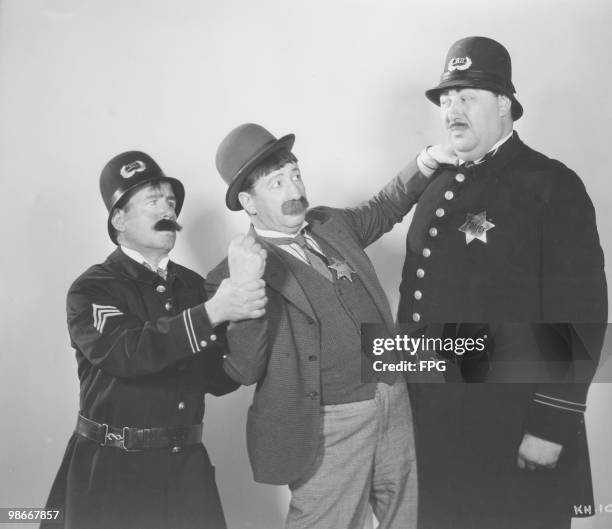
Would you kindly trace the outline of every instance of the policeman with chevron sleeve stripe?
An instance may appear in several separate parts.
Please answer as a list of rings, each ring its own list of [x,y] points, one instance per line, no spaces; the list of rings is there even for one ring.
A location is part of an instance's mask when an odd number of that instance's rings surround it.
[[[92,266],[71,285],[67,298],[67,318],[71,342],[76,351],[80,384],[80,414],[47,502],[49,509],[64,509],[64,527],[78,529],[143,527],[165,529],[197,528],[225,529],[225,523],[211,463],[201,441],[205,393],[222,395],[238,388],[220,366],[227,346],[221,323],[262,316],[266,300],[262,276],[265,253],[252,239],[240,237],[231,242],[229,252],[234,274],[211,299],[207,299],[202,276],[168,259],[180,226],[176,220],[184,201],[184,188],[180,181],[166,176],[156,162],[144,152],[130,151],[114,157],[103,169],[100,179],[101,192],[108,211],[108,234],[118,247],[103,263]]]

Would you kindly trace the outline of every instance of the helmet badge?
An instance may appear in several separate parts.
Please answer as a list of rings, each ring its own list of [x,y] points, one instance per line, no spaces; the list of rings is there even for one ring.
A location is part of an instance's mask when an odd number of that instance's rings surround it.
[[[455,57],[450,60],[448,66],[448,71],[452,71],[456,70],[463,71],[469,69],[472,64],[471,58],[467,56],[465,57]]]
[[[120,169],[120,174],[123,178],[127,179],[131,177],[138,172],[142,172],[142,171],[146,170],[146,165],[142,161],[138,160],[125,165]]]

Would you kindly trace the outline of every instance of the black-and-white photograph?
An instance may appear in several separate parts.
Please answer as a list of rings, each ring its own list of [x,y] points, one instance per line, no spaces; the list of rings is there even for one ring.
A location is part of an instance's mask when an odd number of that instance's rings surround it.
[[[612,121],[612,101],[606,95],[610,70],[612,6],[608,1],[362,0],[0,0],[0,173],[5,191],[0,406],[0,524],[4,527],[100,529],[604,529],[612,527],[612,335],[608,330],[612,216],[608,123]]]

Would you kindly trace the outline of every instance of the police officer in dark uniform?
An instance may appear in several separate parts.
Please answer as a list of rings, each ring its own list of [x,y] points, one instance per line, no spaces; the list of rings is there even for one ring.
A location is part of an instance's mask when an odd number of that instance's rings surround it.
[[[92,266],[71,285],[67,298],[67,321],[72,344],[75,349],[80,383],[80,413],[47,503],[48,509],[64,509],[64,527],[74,529],[107,528],[226,528],[211,463],[201,439],[205,392],[220,396],[238,388],[220,366],[226,347],[225,335],[216,328],[221,322],[261,316],[265,310],[264,280],[253,277],[231,277],[213,298],[207,300],[202,276],[169,260],[179,226],[176,221],[184,201],[184,188],[179,180],[166,176],[156,162],[145,153],[133,151],[117,155],[104,167],[100,179],[101,193],[108,211],[108,234],[118,247],[103,263]],[[266,255],[250,239],[233,240],[229,252],[234,262],[263,261]],[[234,266],[238,274],[249,266]]]
[[[470,37],[455,42],[448,54],[440,83],[425,95],[440,108],[443,124],[459,161],[457,165],[438,164],[430,148],[419,154],[418,165],[425,174],[437,172],[437,177],[422,195],[407,236],[398,319],[417,327],[426,324],[444,337],[482,339],[486,345],[483,351],[448,357],[449,379],[460,383],[412,385],[419,478],[419,529],[530,529],[569,529],[572,516],[593,512],[593,499],[584,421],[587,391],[600,354],[607,314],[606,283],[593,206],[579,177],[565,165],[527,147],[512,128],[523,112],[511,80],[511,62],[506,48],[490,38]]]

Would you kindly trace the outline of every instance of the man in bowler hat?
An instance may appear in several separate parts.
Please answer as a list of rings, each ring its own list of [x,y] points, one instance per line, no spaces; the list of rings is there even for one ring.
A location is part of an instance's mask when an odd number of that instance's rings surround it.
[[[388,301],[364,249],[393,227],[412,208],[428,181],[412,162],[373,198],[353,208],[308,207],[305,185],[293,150],[294,134],[278,139],[260,125],[249,123],[233,129],[218,146],[216,165],[227,185],[226,206],[233,211],[244,209],[252,224],[251,233],[268,253],[264,276],[269,301],[265,317],[232,324],[228,329],[230,352],[224,362],[225,371],[237,382],[257,385],[247,422],[247,446],[255,480],[266,484],[288,484],[292,494],[285,527],[327,529],[363,527],[370,503],[382,529],[415,527],[416,517],[416,480],[411,412],[405,381],[394,372],[371,373],[371,357],[362,352],[360,342],[361,322],[377,323],[391,335],[395,330]],[[225,260],[206,279],[213,293],[228,275],[228,266]],[[433,149],[432,154],[447,162],[445,155]]]
[[[252,239],[242,237],[231,242],[228,255],[233,264],[232,277],[225,280],[213,297],[207,299],[202,276],[169,260],[179,226],[177,219],[186,193],[180,180],[166,176],[157,163],[144,152],[129,151],[112,158],[101,172],[100,189],[108,211],[107,232],[117,247],[104,263],[89,267],[70,287],[67,298],[68,331],[76,354],[80,384],[80,412],[47,503],[48,509],[63,509],[63,527],[75,529],[142,528],[176,529],[199,528],[224,529],[225,523],[212,466],[202,441],[205,392],[220,396],[239,387],[222,369],[222,355],[228,350],[220,323],[261,316],[264,312],[265,294],[262,280],[253,273],[252,261],[261,262],[266,257]],[[251,271],[248,279],[240,272],[247,267]]]
[[[437,176],[422,196],[407,235],[398,319],[417,328],[427,323],[445,337],[483,339],[487,346],[482,354],[449,355],[453,383],[439,385],[419,384],[412,386],[419,469],[419,528],[424,529],[534,528],[543,529],[569,529],[572,517],[594,511],[584,419],[587,391],[599,358],[607,315],[606,280],[593,207],[581,180],[572,170],[523,144],[512,124],[524,114],[512,84],[510,55],[500,43],[485,37],[468,37],[454,43],[447,56],[439,85],[425,92],[428,99],[440,107],[441,121],[460,163],[456,165],[439,164],[422,151],[423,172]]]

